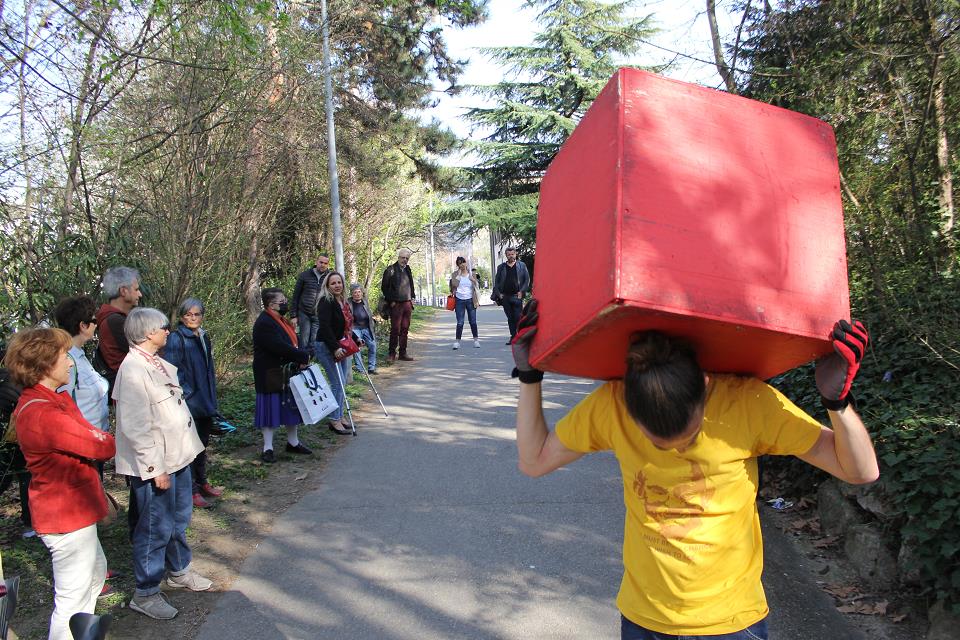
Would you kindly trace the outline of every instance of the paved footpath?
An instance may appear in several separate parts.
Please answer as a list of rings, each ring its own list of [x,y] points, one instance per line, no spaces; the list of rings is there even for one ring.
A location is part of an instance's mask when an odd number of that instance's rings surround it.
[[[484,307],[479,313],[482,347],[476,350],[468,340],[460,351],[452,351],[453,313],[440,315],[410,345],[417,362],[396,364],[400,371],[380,392],[392,416],[387,420],[372,401],[357,415],[360,433],[329,461],[323,486],[286,511],[244,565],[230,592],[224,594],[198,633],[199,640],[285,639],[388,640],[461,639],[619,639],[619,615],[613,603],[620,580],[623,507],[618,465],[611,454],[594,454],[543,479],[530,479],[517,472],[513,425],[518,382],[506,379],[511,364],[504,313],[497,307]],[[771,626],[777,640],[859,639],[803,570],[802,564],[779,534],[768,530],[766,583],[772,608]],[[551,425],[596,386],[590,381],[548,375],[544,387],[546,414]]]

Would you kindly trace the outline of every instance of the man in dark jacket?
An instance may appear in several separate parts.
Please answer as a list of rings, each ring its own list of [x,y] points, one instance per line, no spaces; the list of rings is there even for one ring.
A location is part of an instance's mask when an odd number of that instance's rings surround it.
[[[530,291],[530,278],[529,273],[524,263],[517,260],[517,252],[515,248],[509,246],[505,251],[506,261],[498,266],[496,273],[491,299],[498,304],[502,305],[507,318],[511,341],[517,332],[517,326],[521,313],[524,295]]]
[[[124,324],[130,311],[138,305],[142,294],[140,290],[140,273],[135,269],[123,266],[107,268],[102,281],[102,294],[109,301],[102,305],[96,314],[98,328],[99,344],[92,365],[108,380],[110,397],[112,397],[113,386],[119,367],[129,350],[129,345],[124,333]]]
[[[388,361],[393,362],[398,359],[397,352],[399,347],[399,360],[406,361],[414,360],[407,353],[408,332],[415,295],[415,287],[411,269],[408,264],[412,252],[407,249],[401,249],[398,253],[397,262],[388,266],[384,271],[381,283],[381,288],[384,300],[388,308],[391,325],[389,345]]]
[[[329,269],[330,260],[328,255],[321,253],[314,266],[304,271],[298,276],[291,301],[290,308],[291,318],[296,318],[298,323],[298,337],[301,348],[312,350],[318,328],[316,316],[316,309],[318,297]]]

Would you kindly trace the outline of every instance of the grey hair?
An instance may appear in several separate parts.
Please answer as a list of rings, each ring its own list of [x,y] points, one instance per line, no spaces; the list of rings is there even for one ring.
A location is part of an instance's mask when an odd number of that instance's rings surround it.
[[[358,283],[352,283],[349,288],[349,289],[351,293],[356,290],[361,290],[364,288]]]
[[[108,268],[104,274],[101,287],[103,296],[108,300],[119,297],[121,287],[132,287],[133,284],[140,281],[140,274],[138,270],[130,267],[122,266]]]
[[[404,257],[404,256],[408,257],[412,256],[412,252],[411,250],[406,248],[403,248],[398,251],[398,257]]]
[[[136,307],[128,315],[124,324],[124,333],[129,343],[136,345],[143,343],[148,339],[149,335],[164,327],[169,327],[169,321],[166,315],[157,309],[148,307]]]
[[[198,307],[202,316],[205,312],[205,306],[202,301],[194,297],[187,297],[181,304],[178,311],[178,315],[182,316],[190,311],[194,307]]]

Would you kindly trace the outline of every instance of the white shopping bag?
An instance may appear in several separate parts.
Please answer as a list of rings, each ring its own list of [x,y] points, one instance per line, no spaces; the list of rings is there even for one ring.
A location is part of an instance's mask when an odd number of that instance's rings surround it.
[[[289,379],[289,386],[304,424],[316,424],[324,417],[334,411],[339,405],[321,371],[316,363]]]

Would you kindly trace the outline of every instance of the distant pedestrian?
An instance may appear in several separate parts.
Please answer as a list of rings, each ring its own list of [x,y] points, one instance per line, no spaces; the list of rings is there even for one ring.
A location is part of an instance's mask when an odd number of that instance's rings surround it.
[[[326,253],[320,253],[314,266],[300,273],[297,279],[290,305],[290,318],[296,321],[300,346],[305,349],[312,349],[317,329],[316,318],[316,305],[324,280],[329,272],[330,259]]]
[[[164,577],[169,588],[203,591],[210,589],[214,583],[191,569],[192,553],[185,533],[193,516],[191,463],[203,449],[179,382],[177,368],[156,353],[166,345],[170,331],[167,316],[155,308],[137,308],[128,315],[124,329],[131,350],[118,371],[113,396],[116,403],[117,454],[115,459],[116,473],[128,477],[130,489],[129,521],[136,589],[128,608],[155,619],[165,620],[175,617],[178,612],[159,590]]]
[[[479,283],[475,275],[468,270],[466,259],[458,256],[456,260],[457,269],[451,276],[449,281],[450,291],[455,298],[456,333],[453,347],[454,351],[459,349],[464,324],[465,314],[468,318],[475,348],[480,348],[476,315],[476,310],[479,305]]]
[[[299,441],[298,427],[302,419],[287,383],[290,377],[309,363],[311,348],[299,348],[299,341],[292,325],[285,316],[289,313],[288,303],[283,291],[277,288],[264,288],[261,293],[264,310],[256,320],[253,329],[253,365],[256,400],[254,427],[260,429],[263,436],[263,451],[261,458],[266,463],[277,462],[273,448],[273,433],[280,426],[286,427],[287,437],[287,452],[307,455],[313,452]]]
[[[381,282],[381,288],[384,300],[388,308],[391,326],[388,354],[388,361],[393,362],[398,359],[402,361],[410,361],[414,359],[408,355],[408,333],[415,296],[415,285],[411,270],[408,264],[412,252],[407,249],[400,249],[397,261],[386,268],[383,274]],[[399,358],[397,354],[399,349]]]
[[[96,317],[99,334],[99,343],[94,360],[93,365],[108,380],[111,394],[114,382],[121,363],[129,351],[129,346],[124,333],[124,322],[131,310],[139,305],[142,294],[140,287],[140,273],[135,269],[124,266],[110,267],[104,274],[102,284],[102,294],[107,300],[96,313]]]
[[[327,375],[333,395],[337,400],[338,406],[330,415],[329,429],[340,435],[348,435],[352,431],[345,429],[342,419],[346,399],[344,386],[350,371],[351,359],[339,342],[350,333],[352,322],[352,311],[344,296],[344,283],[342,275],[336,272],[331,272],[326,280],[317,305],[318,331],[316,341],[316,354]]]
[[[180,319],[177,328],[171,332],[164,350],[164,357],[177,368],[178,378],[183,390],[184,397],[194,421],[198,435],[204,447],[191,464],[192,480],[192,499],[195,507],[208,508],[213,505],[206,498],[220,498],[224,489],[209,484],[207,473],[208,447],[214,419],[219,413],[212,342],[209,335],[202,327],[205,316],[205,306],[198,298],[189,297],[180,305],[179,312]]]
[[[361,371],[365,368],[368,374],[376,374],[377,358],[375,332],[375,318],[371,311],[362,287],[355,283],[350,285],[350,303],[353,316],[353,335],[360,340],[367,351],[367,365],[363,363],[362,353],[358,352],[354,357],[357,369]]]
[[[491,299],[498,304],[502,305],[507,318],[511,341],[517,332],[517,325],[521,314],[524,296],[530,291],[530,276],[525,264],[517,259],[517,250],[513,247],[508,247],[505,251],[506,261],[498,266],[494,280],[494,284]]]
[[[484,285],[483,281],[477,268],[472,268],[471,272],[474,278],[476,279],[479,289],[483,289]]]

